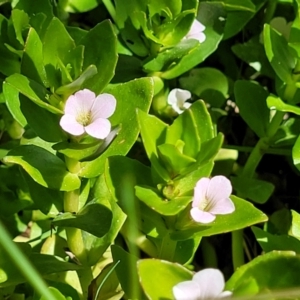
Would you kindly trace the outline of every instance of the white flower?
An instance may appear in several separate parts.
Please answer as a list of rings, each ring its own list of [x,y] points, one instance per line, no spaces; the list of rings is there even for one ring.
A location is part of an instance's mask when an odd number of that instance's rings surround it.
[[[195,273],[191,281],[185,281],[178,284],[173,287],[173,294],[176,300],[195,300],[214,299],[226,297],[230,296],[232,294],[230,291],[226,291],[222,292],[224,288],[225,284],[224,278],[222,273],[217,269],[208,268],[201,271]]]
[[[185,108],[186,109],[189,108],[191,105],[192,104],[185,101],[191,98],[191,94],[188,90],[178,89],[180,88],[176,88],[172,90],[171,90],[168,96],[167,103],[172,106],[173,110],[179,114],[183,113]]]
[[[196,39],[201,43],[205,42],[206,36],[203,32],[204,31],[206,27],[202,24],[196,19],[195,19],[190,29],[190,30],[185,37],[185,39]]]
[[[190,212],[192,217],[196,222],[205,223],[209,223],[215,220],[217,214],[228,214],[233,212],[235,208],[233,203],[229,197],[232,191],[231,183],[226,177],[222,176],[216,176],[212,178],[202,178],[198,181],[194,190],[194,196],[192,204],[192,208]]]
[[[101,94],[96,97],[94,92],[86,89],[77,92],[69,97],[66,102],[64,110],[65,113],[60,120],[60,125],[63,130],[75,136],[80,136],[86,132],[89,135],[98,139],[105,139],[109,134],[111,130],[111,124],[109,120],[106,120],[114,113],[116,106],[116,100],[114,96],[110,94]]]

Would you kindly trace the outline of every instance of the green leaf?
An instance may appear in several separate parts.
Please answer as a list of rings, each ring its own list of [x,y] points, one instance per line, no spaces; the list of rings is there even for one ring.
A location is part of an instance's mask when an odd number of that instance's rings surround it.
[[[201,143],[203,143],[215,137],[216,135],[215,130],[210,114],[207,109],[205,103],[201,100],[197,100],[199,101],[195,101],[189,109],[191,112],[193,116],[199,136],[200,136]]]
[[[144,185],[151,182],[151,172],[149,167],[144,165],[137,160],[134,160],[127,157],[121,156],[112,156],[107,161],[107,165],[105,171],[106,182],[111,194],[117,199],[119,204],[122,208],[125,213],[129,215],[130,211],[126,209],[130,203],[126,202],[126,197],[122,189],[124,185],[125,180],[127,185],[128,190],[131,190],[133,194],[135,185]]]
[[[224,138],[222,133],[218,133],[218,135],[217,136],[206,141],[201,145],[201,150],[197,158],[197,164],[191,168],[193,171],[196,166],[203,165],[213,160],[217,155],[220,150],[223,143]]]
[[[98,141],[91,141],[88,143],[80,143],[73,141],[66,141],[53,145],[53,149],[69,157],[79,161],[94,154],[97,150],[101,147],[102,141],[96,140]]]
[[[151,161],[153,172],[154,172],[158,182],[162,180],[167,182],[170,178],[170,177],[167,171],[160,163],[158,157],[157,149],[157,145],[162,144],[165,140],[166,129],[168,128],[167,124],[166,124],[156,117],[143,112],[144,111],[137,110],[137,116],[142,137],[144,146],[148,157]]]
[[[273,68],[278,76],[283,82],[288,83],[293,83],[293,79],[292,77],[293,71],[296,65],[297,57],[295,50],[290,47],[287,42],[283,36],[273,29],[267,24],[265,24],[264,31],[264,43],[267,56]]]
[[[300,115],[300,108],[294,105],[287,104],[280,99],[280,98],[273,95],[269,95],[267,99],[267,106],[272,110],[276,110],[284,112],[289,112],[293,113],[297,115]]]
[[[151,72],[166,71],[169,67],[171,65],[175,62],[178,61],[199,45],[199,44],[198,40],[192,39],[187,39],[182,41],[173,47],[164,51],[159,53],[155,58],[147,62],[143,67],[144,71],[149,73]]]
[[[232,231],[240,229],[259,223],[267,221],[267,216],[247,201],[232,195],[230,198],[233,202],[235,206],[235,210],[233,213],[225,215],[217,215],[216,220],[211,223],[207,224],[202,224],[191,221],[187,221],[191,219],[190,218],[189,211],[184,212],[186,213],[185,218],[179,218],[174,227],[178,230],[171,233],[171,238],[177,240],[182,240],[198,236],[209,236]]]
[[[146,295],[148,299],[174,299],[174,296],[172,292],[172,288],[177,284],[181,282],[191,280],[193,273],[185,268],[179,264],[161,260],[155,259],[144,259],[138,261],[137,264],[139,280]]]
[[[256,239],[262,248],[265,253],[270,252],[274,250],[287,250],[297,252],[295,253],[300,254],[300,241],[297,239],[291,236],[287,235],[277,235],[269,233],[257,227],[254,226],[251,228],[254,234]]]
[[[14,36],[10,37],[8,36],[9,32],[8,28],[10,27],[13,30],[11,23],[2,15],[0,15],[0,22],[1,36],[0,41],[1,39],[0,47],[1,59],[0,70],[5,76],[9,76],[15,73],[19,73],[20,71],[20,53],[10,46],[11,42],[15,40],[15,37],[13,33],[12,35]]]
[[[141,32],[136,30],[129,18],[125,23],[125,27],[120,29],[120,34],[129,52],[130,51],[134,53],[139,57],[145,57],[149,54],[149,50],[145,44],[144,40],[141,35]]]
[[[151,78],[141,78],[124,84],[110,85],[104,92],[114,95],[117,101],[116,111],[110,119],[112,126],[122,125],[121,129],[117,136],[106,150],[101,156],[90,162],[82,162],[79,174],[82,177],[92,178],[97,176],[103,172],[106,158],[113,155],[126,155],[136,140],[139,132],[138,122],[136,114],[137,109],[147,112],[149,109],[151,103],[153,92],[153,82]]]
[[[82,73],[77,79],[70,83],[66,85],[60,87],[54,92],[57,94],[58,94],[65,95],[63,94],[69,95],[73,94],[76,91],[80,90],[81,87],[84,83],[85,82],[94,76],[98,73],[97,69],[94,65],[90,65],[87,69],[82,72]]]
[[[269,94],[263,87],[256,83],[244,80],[239,80],[235,82],[234,88],[234,92],[237,105],[240,113],[242,117],[251,129],[260,137],[265,137],[267,129],[269,124],[270,112],[266,104],[266,100]]]
[[[61,258],[56,256],[37,253],[32,252],[31,248],[28,244],[22,243],[17,243],[21,249],[28,257],[30,261],[37,270],[41,275],[45,275],[62,272],[70,270],[80,270],[82,267],[73,263],[66,262]],[[15,285],[26,282],[26,280],[15,265],[7,255],[2,251],[4,251],[1,246],[0,249],[0,287],[3,287]]]
[[[170,68],[161,74],[161,77],[165,79],[170,79],[175,78],[189,70],[205,60],[208,56],[216,50],[223,36],[223,35],[224,13],[223,7],[214,3],[210,2],[200,2],[199,9],[198,17],[197,18],[206,28],[204,32],[206,36],[206,40],[201,44],[193,48],[193,50],[183,57],[175,64],[170,65]]]
[[[105,170],[105,179],[110,192],[114,198],[118,200],[118,203],[122,209],[127,215],[129,219],[133,218],[134,226],[136,226],[136,220],[133,211],[137,211],[141,214],[143,221],[139,224],[142,228],[141,230],[147,234],[157,237],[160,234],[165,234],[166,229],[166,225],[159,214],[156,213],[142,202],[135,197],[135,185],[147,185],[152,181],[150,168],[142,164],[138,161],[122,156],[109,157]]]
[[[6,102],[6,104],[10,112],[15,120],[24,128],[27,124],[26,118],[24,116],[20,108],[19,92],[16,89],[5,82],[3,82],[3,92]]]
[[[16,89],[17,90],[36,104],[41,107],[55,114],[63,114],[63,112],[59,109],[53,106],[46,102],[44,101],[47,99],[48,95],[48,91],[42,86],[36,82],[20,74],[14,74],[7,78],[5,82]]]
[[[20,43],[20,44],[24,45],[23,32],[24,31],[29,27],[29,18],[27,14],[23,11],[18,9],[13,9],[11,12],[11,19],[15,30],[16,38]]]
[[[23,95],[20,95],[21,108],[22,112],[26,119],[28,124],[35,133],[41,138],[50,143],[57,142],[61,141],[65,137],[63,132],[59,124],[60,116],[52,113],[42,108]],[[40,125],[43,124],[43,126]]]
[[[76,214],[69,212],[61,214],[52,220],[53,225],[57,226],[68,227],[73,227],[78,228],[85,231],[98,237],[103,237],[109,230],[111,225],[112,217],[112,211],[102,204],[98,203],[98,199],[89,202]]]
[[[74,13],[80,13],[89,11],[95,8],[99,5],[99,1],[97,0],[84,0],[86,1],[78,0],[68,0],[66,3],[65,9],[67,12]]]
[[[297,139],[292,151],[293,162],[297,169],[300,170],[300,135]]]
[[[289,235],[293,236],[299,240],[300,240],[300,214],[297,212],[291,209],[292,219],[291,225],[289,231]]]
[[[37,183],[24,171],[21,171],[22,175],[26,182],[27,183],[31,199],[39,210],[45,214],[52,217],[59,212],[63,210],[63,197],[61,192],[57,190],[47,188]]]
[[[56,298],[54,299],[61,300],[69,300],[69,297],[66,298],[59,290],[53,287],[49,287],[49,289],[51,292],[51,294]],[[47,300],[48,298],[44,296],[43,296],[39,299],[42,300]]]
[[[21,67],[21,71],[22,75],[26,76],[35,81],[45,86],[46,87],[50,87],[47,78],[46,71],[43,64],[43,46],[41,41],[35,29],[31,27],[29,30],[24,49],[24,52],[22,58]]]
[[[201,236],[190,239],[176,242],[176,247],[174,255],[174,260],[172,261],[179,263],[183,265],[187,265],[191,263],[193,261],[195,254],[199,247],[200,242],[203,238]]]
[[[76,189],[80,187],[80,180],[76,174],[73,174],[67,171],[64,162],[56,156],[44,149],[33,145],[22,145],[10,151],[4,159],[5,163],[11,163],[20,165],[35,181],[45,187],[53,189],[57,189],[63,191],[71,191]]]
[[[203,99],[206,103],[210,103],[214,107],[221,107],[224,103],[227,97],[228,93],[229,86],[227,77],[223,73],[217,69],[208,67],[206,68],[196,68],[190,71],[189,75],[187,77],[183,77],[179,79],[180,84],[181,88],[191,91],[193,94],[197,95],[199,99]]]
[[[271,78],[275,77],[274,71],[269,62],[266,56],[265,50],[263,44],[260,43],[259,40],[260,35],[257,35],[252,38],[246,42],[242,44],[234,44],[231,48],[234,54],[239,58],[248,64],[258,72]]]
[[[225,290],[233,290],[235,296],[245,296],[256,295],[260,292],[268,291],[268,298],[273,298],[273,296],[270,292],[278,290],[286,290],[290,288],[298,288],[300,284],[300,279],[298,275],[300,271],[300,260],[299,256],[296,256],[294,252],[284,251],[275,251],[259,256],[247,264],[244,265],[239,268],[226,283]],[[281,273],[277,273],[279,269]]]
[[[175,0],[171,2],[167,0],[154,0],[150,2],[148,7],[149,11],[150,17],[154,16],[156,14],[161,14],[162,12],[163,11],[168,10],[173,14],[171,15],[175,16],[180,13],[182,8],[182,4],[180,0]]]
[[[68,57],[67,53],[75,48],[75,43],[67,31],[64,25],[58,18],[54,17],[47,28],[44,36],[42,40],[43,44],[43,57],[48,79],[51,87],[57,88],[62,85],[61,79],[59,75],[59,69],[58,71],[60,61],[66,66],[69,62],[64,59]],[[56,36],[56,38],[52,37]]]
[[[141,299],[141,291],[138,279],[137,268],[136,270],[136,265],[138,258],[130,254],[124,250],[120,247],[112,244],[111,249],[114,262],[119,262],[119,263],[115,270],[117,274],[120,283],[126,295],[130,299]],[[124,272],[125,269],[128,272]]]
[[[104,174],[101,174],[98,178],[90,192],[89,197],[93,199],[97,199],[98,202],[104,205],[110,209],[112,213],[112,218],[111,225],[108,232],[100,238],[85,232],[82,232],[83,241],[87,252],[87,256],[88,264],[91,266],[95,265],[103,255],[107,249],[113,242],[116,238],[118,234],[126,219],[126,216],[115,200],[113,196],[109,190],[106,182]]]
[[[146,113],[140,110],[137,110],[137,115],[138,119],[144,146],[147,154],[148,158],[151,159],[153,155],[157,157],[158,156],[157,151],[157,146],[165,142],[165,136],[168,125],[155,116]]]
[[[159,195],[157,190],[153,189],[149,187],[135,186],[135,193],[138,198],[150,208],[156,212],[162,215],[168,216],[172,216],[176,215],[185,208],[192,199],[190,196],[177,197],[173,199],[169,200],[164,197]]]
[[[176,118],[172,125],[167,128],[166,135],[166,143],[176,145],[177,141],[180,140],[184,142],[183,150],[182,153],[193,158],[195,158],[199,152],[201,147],[201,134],[200,129],[201,128],[197,127],[198,123],[195,119],[196,116],[194,114],[196,108],[192,106],[190,109],[184,111],[180,116]],[[193,105],[197,107],[197,104]],[[205,129],[203,127],[203,132]]]
[[[156,34],[159,38],[162,44],[167,47],[176,45],[182,41],[182,40],[189,31],[193,22],[195,18],[195,14],[197,13],[197,7],[198,3],[194,1],[195,5],[192,9],[190,9],[183,11],[174,18],[164,22],[158,27]]]
[[[251,0],[239,1],[235,0],[220,1],[225,7],[227,14],[226,23],[224,31],[224,39],[230,38],[236,34],[243,29],[246,24],[255,14],[261,7],[265,1],[260,1],[258,7],[255,7]]]
[[[166,167],[169,173],[171,178],[173,178],[179,174],[180,174],[187,168],[192,164],[196,162],[196,159],[194,159],[188,156],[183,154],[175,145],[167,144],[162,144],[157,147],[159,157]]]
[[[96,75],[86,81],[85,82],[83,87],[92,90],[97,94],[103,91],[103,90],[110,81],[114,75],[114,72],[118,58],[117,53],[117,40],[111,22],[107,20],[102,22],[98,24],[87,33],[81,41],[80,43],[85,47],[83,68],[85,69],[91,65],[95,65],[98,71]]]
[[[282,122],[282,123],[276,133],[270,140],[270,145],[275,147],[294,146],[295,143],[297,139],[300,134],[300,121],[298,118],[294,118],[290,117],[290,118]]]
[[[233,185],[234,189],[241,197],[249,199],[256,203],[262,204],[266,202],[270,197],[274,191],[275,187],[273,184],[266,181],[261,180],[252,178],[244,177],[230,177],[231,181]]]
[[[193,195],[193,191],[198,180],[202,178],[203,177],[209,177],[211,174],[214,165],[215,164],[211,161],[207,163],[198,167],[199,168],[187,174],[180,176],[180,178],[176,179],[174,182],[175,189],[178,190],[179,196],[191,196]]]

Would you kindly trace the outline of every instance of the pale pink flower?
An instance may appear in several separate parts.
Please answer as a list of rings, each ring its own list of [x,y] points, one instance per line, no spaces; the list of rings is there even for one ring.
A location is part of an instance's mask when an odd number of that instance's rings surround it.
[[[172,89],[169,94],[167,100],[168,104],[172,106],[173,110],[179,114],[183,113],[185,109],[189,108],[191,105],[191,103],[187,102],[186,101],[191,98],[191,93],[187,90],[180,89],[178,88],[174,88],[176,89]]]
[[[105,139],[109,134],[111,130],[111,124],[108,119],[114,112],[116,108],[116,100],[114,96],[110,94],[101,94],[96,97],[94,92],[86,89],[77,92],[69,97],[66,102],[63,115],[60,121],[60,125],[63,130],[75,136],[79,136],[85,133],[98,139]]]
[[[230,181],[226,177],[222,176],[217,176],[210,178],[202,178],[198,181],[194,190],[194,195],[192,204],[192,208],[190,212],[192,217],[194,221],[202,223],[209,223],[215,220],[217,214],[227,214],[231,213],[235,210],[235,206],[229,197],[232,192],[232,186]]]
[[[195,39],[202,43],[205,41],[206,37],[206,35],[202,32],[204,31],[206,27],[202,24],[196,19],[195,19],[190,29],[190,30],[185,37],[185,39]]]
[[[176,300],[193,300],[216,299],[231,296],[232,293],[229,291],[223,291],[225,284],[224,278],[222,273],[217,269],[208,268],[198,272],[194,274],[193,278],[189,281],[185,281],[178,284],[173,287],[173,294]]]

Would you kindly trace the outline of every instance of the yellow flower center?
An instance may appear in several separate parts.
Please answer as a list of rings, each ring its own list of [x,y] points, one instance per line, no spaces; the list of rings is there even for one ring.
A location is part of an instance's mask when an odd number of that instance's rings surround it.
[[[205,198],[202,202],[200,202],[199,206],[198,206],[200,210],[205,211],[205,209],[208,205],[209,201]]]
[[[84,126],[86,126],[90,124],[92,120],[91,119],[91,112],[89,111],[90,112],[81,113],[77,115],[76,120],[79,123]]]

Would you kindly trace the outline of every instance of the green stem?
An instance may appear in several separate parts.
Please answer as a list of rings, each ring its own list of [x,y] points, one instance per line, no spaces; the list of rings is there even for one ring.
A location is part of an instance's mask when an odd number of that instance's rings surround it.
[[[91,267],[86,267],[86,268],[79,270],[77,270],[77,274],[80,281],[82,292],[82,300],[89,299],[88,297],[88,293],[89,287],[93,279],[93,276]]]
[[[41,276],[35,269],[31,264],[28,259],[18,247],[12,242],[11,238],[1,222],[0,220],[0,244],[4,250],[19,270],[33,287],[37,292],[37,293],[41,295],[47,300],[54,300],[56,299],[52,294],[43,280]]]
[[[277,131],[283,119],[284,113],[277,110],[271,121],[267,129],[266,137],[260,138],[259,140],[251,152],[245,165],[241,176],[249,178],[252,178],[259,163],[269,147],[269,141],[274,135]],[[243,236],[243,230],[240,230],[232,232],[232,256],[234,269],[235,269],[244,264]]]
[[[85,268],[77,271],[77,274],[80,281],[82,291],[81,300],[88,299],[88,289],[90,284],[93,279],[92,270],[88,263],[88,259],[87,254],[83,240],[82,233],[80,229],[72,227],[67,227],[66,232],[68,247],[78,260]],[[79,209],[79,204],[80,188],[75,190],[64,193],[64,211],[66,212],[77,213]],[[66,165],[69,171],[73,173],[77,173],[80,169],[80,162],[70,158],[66,157],[65,158]]]
[[[213,246],[208,240],[209,239],[204,237],[201,241],[201,247],[203,259],[204,264],[205,268],[218,268],[218,259],[215,248]]]
[[[291,154],[291,150],[289,149],[284,149],[280,148],[272,149],[270,148],[265,151],[265,154],[270,154],[286,156],[290,156]],[[254,148],[254,147],[243,146],[235,145],[223,145],[222,148],[225,149],[229,149],[236,150],[239,152],[243,152],[247,153],[251,152]]]
[[[159,258],[162,259],[170,261],[174,261],[174,257],[177,244],[177,241],[171,239],[169,235],[170,234],[166,234],[162,240],[162,241],[159,254]]]
[[[269,23],[272,19],[276,9],[277,5],[277,0],[269,0],[265,11],[264,22],[265,23]]]
[[[235,271],[236,269],[244,264],[244,260],[243,241],[243,230],[232,231],[232,250],[233,256],[232,254],[233,263],[233,267]]]
[[[115,24],[119,27],[120,24],[118,24],[118,20],[115,8],[111,2],[110,0],[104,0],[102,1],[110,15]]]

